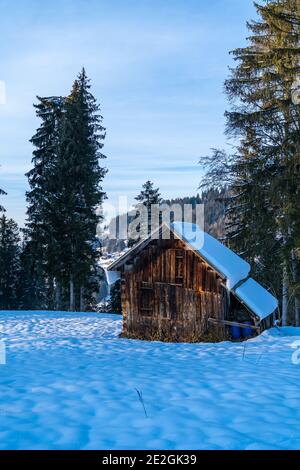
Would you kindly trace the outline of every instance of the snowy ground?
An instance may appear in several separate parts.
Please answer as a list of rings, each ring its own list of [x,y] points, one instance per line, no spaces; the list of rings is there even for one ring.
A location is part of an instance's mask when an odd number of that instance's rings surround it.
[[[0,312],[0,338],[4,336],[7,353],[7,363],[0,366],[0,449],[7,449],[185,449],[300,449],[300,365],[292,364],[292,355],[296,351],[290,346],[300,338],[300,329],[273,330],[245,344],[230,343],[189,345],[152,343],[120,339],[121,320],[119,316],[91,314]],[[143,394],[147,417],[138,396],[137,390]]]

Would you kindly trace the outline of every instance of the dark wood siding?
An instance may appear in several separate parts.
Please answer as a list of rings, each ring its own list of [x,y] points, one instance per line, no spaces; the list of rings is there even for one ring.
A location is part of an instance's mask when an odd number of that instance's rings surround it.
[[[213,270],[208,264],[179,240],[154,240],[133,260],[122,271],[122,290],[123,332],[124,336],[175,341],[197,341],[204,335],[208,328],[208,318],[224,319],[225,309],[224,295],[221,276]],[[218,335],[222,336],[223,332],[219,327]]]

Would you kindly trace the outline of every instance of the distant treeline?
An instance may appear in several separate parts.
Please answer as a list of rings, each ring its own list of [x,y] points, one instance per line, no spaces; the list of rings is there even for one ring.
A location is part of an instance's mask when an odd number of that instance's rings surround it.
[[[226,218],[225,214],[226,204],[226,200],[228,197],[228,191],[226,187],[222,188],[218,188],[205,190],[202,193],[195,196],[189,196],[181,198],[177,198],[163,201],[169,205],[178,204],[182,206],[188,204],[194,207],[197,205],[204,204],[204,230],[208,233],[219,239],[224,239],[226,232]]]
[[[226,187],[219,189],[211,189],[205,190],[200,194],[193,196],[180,197],[172,199],[162,199],[157,188],[157,199],[153,200],[153,195],[151,198],[144,195],[144,197],[137,196],[138,200],[143,204],[150,206],[150,202],[154,203],[158,203],[162,206],[167,205],[170,207],[174,205],[180,205],[183,209],[184,205],[189,205],[193,207],[193,216],[194,218],[196,205],[204,204],[204,230],[222,241],[225,237],[226,233],[226,217],[225,215],[226,201],[228,197],[228,191]],[[124,240],[104,238],[103,237],[102,244],[106,251],[110,253],[123,250],[125,248],[126,244]],[[119,215],[117,217],[111,220],[108,229],[112,231],[115,227],[119,228]],[[122,218],[126,217],[128,225],[131,223],[135,216],[130,213],[126,214],[122,214]],[[170,223],[174,222],[174,217],[172,213],[170,215]],[[152,191],[154,183],[150,182]],[[138,204],[135,209],[138,211]],[[182,209],[182,215],[185,213]]]

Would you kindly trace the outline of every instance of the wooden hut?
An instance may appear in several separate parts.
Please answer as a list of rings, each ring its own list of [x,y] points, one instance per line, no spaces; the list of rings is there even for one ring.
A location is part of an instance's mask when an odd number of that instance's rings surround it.
[[[180,342],[195,342],[209,339],[219,341],[230,338],[233,328],[250,329],[256,335],[272,325],[278,304],[276,299],[266,290],[250,277],[250,265],[225,246],[193,224],[175,222],[170,227],[165,224],[110,265],[108,270],[120,272],[121,279],[121,294],[123,321],[123,337]]]

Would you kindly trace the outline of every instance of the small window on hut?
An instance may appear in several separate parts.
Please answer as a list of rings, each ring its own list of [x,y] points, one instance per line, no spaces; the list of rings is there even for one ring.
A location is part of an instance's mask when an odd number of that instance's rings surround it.
[[[184,250],[176,250],[175,257],[175,283],[181,285],[183,284],[183,270],[184,254]]]
[[[140,311],[141,315],[146,316],[151,316],[153,313],[153,296],[154,296],[153,292],[153,288],[145,285],[147,283],[143,283],[143,284],[140,289]]]

